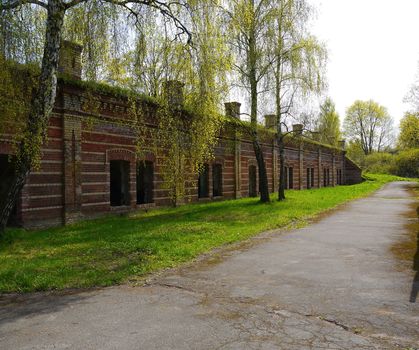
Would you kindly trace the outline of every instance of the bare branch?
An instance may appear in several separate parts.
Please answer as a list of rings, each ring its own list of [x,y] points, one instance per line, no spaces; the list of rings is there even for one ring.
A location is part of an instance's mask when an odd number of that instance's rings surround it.
[[[183,7],[189,11],[189,7],[186,2],[174,1],[164,2],[166,1],[148,0],[120,0],[122,1],[114,0],[102,0],[105,2],[124,7],[126,9],[137,19],[138,13],[133,9],[130,6],[135,4],[140,5],[145,5],[155,9],[159,11],[163,16],[172,20],[176,27],[180,32],[176,34],[176,38],[181,36],[184,35],[188,36],[187,43],[192,45],[192,33],[188,29],[177,16],[173,13],[172,8],[174,6],[179,6]],[[72,0],[75,2],[80,2],[85,0]]]

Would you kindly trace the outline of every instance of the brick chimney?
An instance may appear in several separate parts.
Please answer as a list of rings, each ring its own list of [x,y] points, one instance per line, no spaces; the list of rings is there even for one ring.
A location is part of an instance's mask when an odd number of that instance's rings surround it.
[[[293,132],[295,136],[301,136],[303,132],[303,124],[293,124]]]
[[[276,130],[277,126],[277,115],[274,114],[264,115],[265,123],[265,127],[270,129],[273,128]]]
[[[343,140],[338,141],[338,143],[339,147],[343,150],[345,150],[346,146],[346,140],[343,139]]]
[[[311,131],[311,136],[313,140],[318,141],[320,140],[320,132],[318,131]]]
[[[164,83],[164,94],[168,104],[170,108],[180,109],[183,107],[184,101],[184,95],[183,93],[184,83],[181,82],[176,80],[169,80]]]
[[[240,119],[240,111],[241,103],[237,102],[229,102],[225,103],[225,114],[228,118],[229,117],[237,119]]]
[[[66,75],[70,76],[75,79],[81,80],[81,74],[82,70],[81,63],[81,55],[83,48],[81,45],[75,43],[70,41],[65,40],[61,42],[60,56],[59,59],[58,72]]]

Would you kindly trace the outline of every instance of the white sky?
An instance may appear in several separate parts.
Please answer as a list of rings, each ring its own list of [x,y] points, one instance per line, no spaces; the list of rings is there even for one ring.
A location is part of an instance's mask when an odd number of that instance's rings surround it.
[[[388,108],[390,115],[395,119],[397,127],[400,119],[410,106],[402,102],[418,71],[419,53],[419,0],[310,0],[318,11],[317,18],[313,22],[312,33],[327,45],[329,56],[327,72],[329,88],[327,93],[334,101],[342,120],[346,109],[357,99],[366,100],[371,99]]]

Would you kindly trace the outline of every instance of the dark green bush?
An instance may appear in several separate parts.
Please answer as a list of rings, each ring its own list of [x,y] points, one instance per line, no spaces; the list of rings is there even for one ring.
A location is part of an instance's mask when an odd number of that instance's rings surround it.
[[[394,157],[394,168],[392,169],[392,173],[397,175],[406,177],[419,178],[419,148],[412,148],[414,149],[409,149],[401,152]]]

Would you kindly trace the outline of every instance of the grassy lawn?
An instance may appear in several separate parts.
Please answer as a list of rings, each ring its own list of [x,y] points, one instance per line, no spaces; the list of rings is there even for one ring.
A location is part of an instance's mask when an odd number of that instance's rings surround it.
[[[187,205],[177,208],[161,209],[137,213],[126,217],[112,216],[92,221],[86,221],[65,227],[34,231],[26,231],[22,229],[8,229],[5,235],[0,241],[0,292],[24,292],[75,287],[107,286],[124,282],[131,278],[142,276],[159,269],[176,266],[180,263],[188,261],[218,246],[242,240],[266,230],[284,227],[291,224],[304,225],[309,218],[347,201],[367,195],[379,188],[385,183],[399,178],[384,175],[370,176],[369,180],[357,185],[299,191],[287,191],[287,200],[283,202],[274,201],[269,204],[259,204],[257,198]]]

